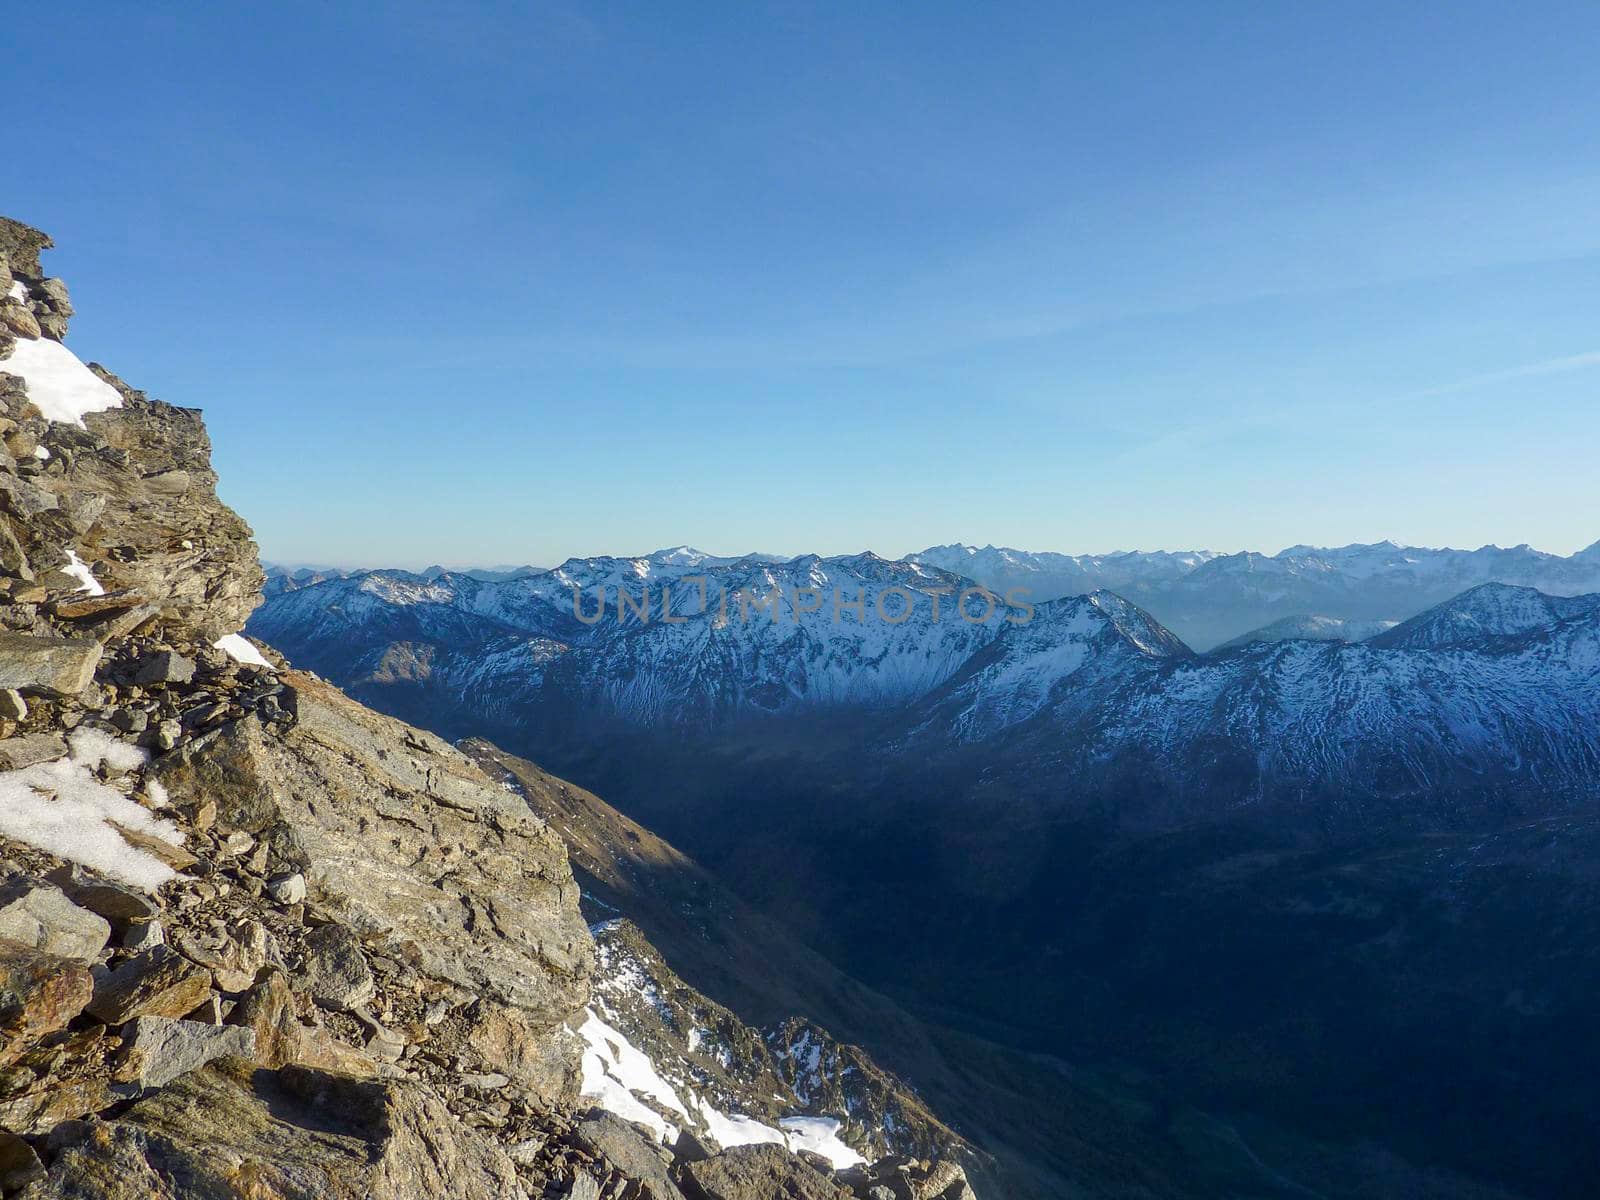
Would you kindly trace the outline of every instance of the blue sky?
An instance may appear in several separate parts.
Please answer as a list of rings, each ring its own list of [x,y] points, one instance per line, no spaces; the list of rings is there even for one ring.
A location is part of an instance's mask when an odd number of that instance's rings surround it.
[[[161,398],[206,409],[225,495],[255,526],[267,558],[353,564],[542,562],[689,542],[717,552],[903,552],[951,540],[1073,551],[1149,548],[1276,549],[1292,543],[1530,544],[1565,553],[1600,538],[1600,10],[1592,5],[1415,4],[307,4],[199,6],[145,1],[38,7],[9,32],[2,211],[50,230],[80,313],[68,344]]]

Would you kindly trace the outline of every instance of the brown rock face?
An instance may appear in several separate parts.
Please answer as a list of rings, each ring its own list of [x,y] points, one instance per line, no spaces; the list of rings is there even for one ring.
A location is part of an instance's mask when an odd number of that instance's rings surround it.
[[[554,832],[444,741],[373,713],[313,677],[290,672],[284,679],[295,691],[298,723],[279,738],[252,718],[222,728],[203,748],[168,756],[155,770],[180,807],[215,803],[219,825],[243,827],[298,860],[313,895],[339,920],[308,945],[308,985],[332,1009],[359,1006],[370,993],[360,962],[362,945],[409,962],[433,986],[473,1000],[462,1016],[467,1044],[550,1105],[574,1096],[577,1082],[577,1043],[561,1031],[586,1003],[594,953],[563,846]]]
[[[0,218],[0,257],[8,288],[13,276],[25,285],[27,299],[0,302],[0,567],[0,575],[48,584],[50,615],[96,640],[104,642],[147,624],[179,640],[205,644],[238,630],[258,602],[263,578],[248,526],[216,496],[209,441],[198,411],[155,402],[98,367],[91,367],[122,396],[123,406],[85,417],[82,425],[44,420],[20,377],[4,372],[17,337],[63,337],[73,309],[62,281],[43,277],[38,256],[50,239],[29,227]],[[96,598],[76,591],[82,580],[60,571],[75,553],[111,595]],[[62,695],[76,694],[66,683],[23,679],[0,687],[42,687]],[[0,671],[26,647],[0,648]],[[18,613],[6,622],[12,630],[29,631]],[[33,632],[66,632],[35,621]]]
[[[262,1067],[274,1068],[295,1065],[320,1068],[362,1077],[373,1076],[377,1067],[371,1058],[331,1038],[322,1030],[302,1024],[296,1017],[293,993],[282,971],[270,971],[240,1003],[229,1018],[229,1022],[249,1029],[254,1033],[257,1061]]]
[[[44,952],[24,943],[0,940],[0,1065],[10,1064],[39,1039],[64,1027],[85,1008],[93,993],[93,982],[88,966],[82,961]]]
[[[100,981],[87,1008],[90,1014],[109,1025],[117,1025],[141,1016],[181,1017],[197,1008],[209,995],[212,981],[210,972],[189,962],[165,946],[158,946],[127,961]]]
[[[359,1080],[291,1067],[274,1074],[231,1059],[184,1076],[115,1119],[62,1127],[50,1140],[56,1155],[48,1177],[32,1195],[41,1200],[400,1200],[450,1196],[455,1200],[527,1200],[512,1163],[500,1149],[462,1126],[434,1096],[414,1085]]]
[[[0,217],[0,254],[15,272],[35,277],[43,276],[40,255],[43,250],[51,248],[54,244],[49,235],[35,228],[8,218]]]
[[[27,308],[14,302],[0,302],[0,326],[16,336],[27,338],[39,338],[42,332],[39,321]]]
[[[82,558],[94,562],[106,590],[134,591],[157,605],[160,623],[174,634],[207,644],[240,628],[259,602],[263,576],[249,526],[215,496],[216,476],[210,465],[210,443],[199,412],[151,401],[103,370],[101,375],[124,395],[123,407],[85,417],[90,436],[106,449],[74,456],[72,474],[63,477],[81,504],[104,500],[104,510],[84,534]]]

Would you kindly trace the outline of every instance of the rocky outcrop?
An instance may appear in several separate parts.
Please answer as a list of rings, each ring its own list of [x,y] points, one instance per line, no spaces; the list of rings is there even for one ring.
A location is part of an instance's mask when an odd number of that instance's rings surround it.
[[[52,248],[54,244],[50,236],[42,231],[10,218],[0,217],[0,258],[4,258],[13,272],[21,274],[25,277],[37,277],[42,274],[41,255],[44,250]]]
[[[737,1148],[701,1162],[687,1164],[683,1171],[690,1200],[765,1200],[769,1197],[783,1197],[795,1200],[847,1200],[849,1195],[808,1163],[776,1146],[768,1145],[751,1145]]]
[[[52,1162],[47,1179],[31,1196],[46,1200],[404,1200],[448,1196],[469,1200],[522,1200],[527,1196],[505,1152],[464,1126],[424,1087],[397,1081],[359,1080],[296,1068],[264,1072],[237,1058],[183,1077],[108,1121],[76,1122],[55,1131],[46,1149]]]

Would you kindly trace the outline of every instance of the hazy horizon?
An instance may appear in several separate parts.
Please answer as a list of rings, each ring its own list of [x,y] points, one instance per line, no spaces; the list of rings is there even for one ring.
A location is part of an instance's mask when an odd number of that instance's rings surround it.
[[[1585,543],[1570,550],[1551,550],[1525,542],[1507,546],[1487,542],[1476,546],[1422,546],[1381,538],[1329,547],[1301,542],[1266,550],[1244,547],[1228,550],[1200,546],[1190,547],[1121,548],[1103,551],[1064,550],[993,543],[933,543],[893,555],[868,547],[825,552],[812,550],[795,553],[759,550],[726,553],[691,542],[671,543],[647,551],[614,553],[603,551],[567,555],[557,560],[542,563],[534,560],[490,562],[429,557],[399,561],[348,560],[343,562],[261,554],[261,561],[268,569],[353,571],[390,569],[417,572],[438,566],[450,571],[481,570],[495,571],[534,568],[547,571],[569,560],[591,558],[639,559],[673,549],[687,548],[712,557],[733,559],[754,555],[767,555],[787,562],[810,553],[827,559],[871,552],[888,560],[900,560],[939,546],[962,545],[981,550],[989,549],[1034,554],[1058,554],[1075,557],[1110,557],[1123,554],[1156,553],[1207,553],[1219,556],[1258,552],[1271,558],[1302,545],[1316,550],[1333,551],[1358,546],[1376,546],[1388,541],[1404,550],[1444,550],[1515,549],[1524,546],[1538,552],[1568,557],[1600,544],[1600,540]]]

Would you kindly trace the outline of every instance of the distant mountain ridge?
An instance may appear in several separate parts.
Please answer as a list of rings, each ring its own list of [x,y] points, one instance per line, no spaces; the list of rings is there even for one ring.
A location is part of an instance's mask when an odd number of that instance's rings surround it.
[[[1147,609],[1194,648],[1203,651],[1285,619],[1314,615],[1345,621],[1401,621],[1483,582],[1532,587],[1555,596],[1600,592],[1600,541],[1568,557],[1537,551],[1526,545],[1465,550],[1405,547],[1386,541],[1326,549],[1297,544],[1271,556],[1256,552],[1129,553],[1098,556],[1043,554],[993,547],[941,546],[907,558],[962,574],[996,590],[1027,587],[1034,602],[1106,588],[1120,593]]]
[[[934,547],[893,560],[948,572],[1003,595],[1016,589],[1031,604],[1108,589],[1139,604],[1196,650],[1207,651],[1226,644],[1294,638],[1355,641],[1375,634],[1484,582],[1532,587],[1550,595],[1567,596],[1600,591],[1600,542],[1565,558],[1522,546],[1468,550],[1404,547],[1387,541],[1330,548],[1297,545],[1271,555],[1256,552],[1168,551],[1075,555],[953,544]],[[552,569],[529,566],[449,570],[436,566],[420,571],[268,566],[267,597],[332,580],[372,575],[432,581],[445,576],[491,584],[537,577],[566,588],[656,584],[704,571],[808,561],[845,561],[860,555],[786,557],[762,553],[720,557],[684,544],[631,558],[573,558]],[[618,564],[609,577],[598,572],[600,563]]]

